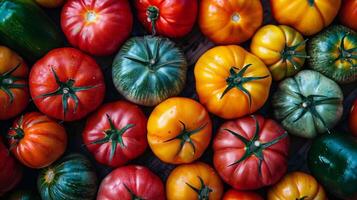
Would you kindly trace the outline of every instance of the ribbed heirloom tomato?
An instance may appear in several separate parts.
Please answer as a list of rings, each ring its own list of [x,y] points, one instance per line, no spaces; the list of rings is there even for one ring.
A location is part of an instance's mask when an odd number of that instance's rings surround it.
[[[115,169],[115,170],[105,177],[100,186],[97,197],[97,200],[142,200],[164,200],[165,198],[164,186],[160,178],[148,169],[146,167],[134,165],[130,165]]]
[[[147,140],[154,154],[161,160],[165,162],[174,164],[189,163],[199,158],[210,143],[212,127],[210,118],[207,112],[203,106],[194,100],[187,98],[176,97],[174,98],[170,98],[161,103],[154,109],[149,118],[147,127],[148,131]]]
[[[113,167],[118,167],[135,158],[144,152],[147,146],[146,129],[146,125],[147,121],[146,117],[139,107],[131,103],[123,101],[118,101],[103,105],[94,113],[88,118],[83,134],[83,141],[86,145],[88,149],[94,156],[98,162]]]
[[[213,148],[214,152],[213,159],[214,165],[222,179],[234,188],[240,190],[247,190],[256,189],[276,183],[284,174],[287,169],[287,159],[289,147],[289,140],[287,132],[281,126],[271,119],[266,119],[261,116],[248,116],[224,123],[220,128],[213,142]]]
[[[300,32],[305,35],[311,35],[315,34],[332,23],[338,12],[341,4],[341,0],[270,0],[271,5],[272,13],[275,19],[281,24],[292,26]]]
[[[238,191],[233,189],[229,189],[224,195],[222,200],[263,200],[263,198],[257,194],[252,192],[246,191]]]
[[[304,199],[313,200],[327,200],[326,194],[322,186],[318,183],[314,177],[308,174],[301,172],[292,172],[283,177],[281,180],[268,191],[268,200],[285,200],[289,199],[294,200],[306,200]]]
[[[201,162],[196,162],[196,163],[180,165],[173,170],[170,174],[167,180],[166,185],[166,194],[167,200],[216,200],[220,200],[222,196],[223,192],[223,186],[222,182],[217,174],[213,168],[206,164]]]
[[[343,0],[342,3],[341,8],[339,12],[339,18],[340,20],[343,25],[347,26],[355,31],[357,31],[357,0]]]
[[[196,89],[201,103],[206,106],[209,111],[222,118],[229,119],[240,117],[254,112],[263,106],[269,95],[270,87],[272,80],[269,70],[261,60],[257,57],[243,49],[242,47],[234,45],[228,46],[220,46],[212,48],[202,55],[196,64],[194,71],[196,82]]]
[[[103,79],[103,75],[100,68],[94,59],[73,48],[60,48],[51,51],[44,57],[35,63],[30,72],[30,92],[35,104],[42,113],[54,118],[66,121],[74,121],[82,118],[97,108],[103,101],[105,90],[105,84]]]
[[[135,6],[137,10],[138,16],[139,19],[146,29],[153,33],[154,35],[157,33],[164,36],[171,37],[181,37],[185,35],[190,32],[196,20],[197,14],[197,0],[135,0]]]
[[[254,33],[261,25],[263,21],[263,9],[260,0],[227,0],[223,1],[219,0],[202,0],[200,4],[199,21],[199,25],[203,33],[211,40],[215,43],[222,44],[232,44],[241,43],[249,39]]]
[[[27,166],[31,168],[40,168],[47,167],[59,158],[64,152],[66,148],[67,144],[67,136],[64,127],[59,124],[55,121],[40,113],[35,112],[31,112],[24,115],[19,118],[15,121],[13,125],[10,129],[7,136],[9,139],[9,144],[12,149],[12,152],[20,162]]]
[[[8,119],[14,117],[25,109],[29,102],[29,98],[28,83],[27,79],[28,75],[28,68],[26,64],[23,59],[10,49],[4,46],[0,46],[0,120]]]
[[[68,0],[62,9],[61,18],[61,23],[62,29],[70,43],[74,46],[78,47],[82,50],[94,55],[109,55],[115,53],[120,46],[129,36],[131,34],[133,19],[129,4],[127,0]]]

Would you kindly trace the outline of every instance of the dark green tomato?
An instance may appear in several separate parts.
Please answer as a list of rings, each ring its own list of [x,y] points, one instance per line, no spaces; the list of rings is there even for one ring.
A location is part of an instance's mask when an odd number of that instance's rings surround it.
[[[9,194],[6,199],[9,200],[40,200],[40,198],[37,193],[33,192],[35,191],[23,190],[18,190],[16,191],[15,191]]]
[[[315,71],[309,70],[303,70],[293,77],[288,78],[281,82],[276,92],[273,96],[272,103],[273,104],[275,117],[280,121],[284,128],[291,134],[307,138],[313,138],[319,133],[323,133],[334,127],[341,117],[343,110],[343,95],[339,86],[332,80]]]
[[[97,179],[96,174],[89,160],[83,156],[79,154],[71,154],[66,156],[41,172],[37,181],[38,189],[41,195],[42,199],[49,200],[90,200],[94,199],[96,194],[97,188]]]
[[[318,138],[314,141],[308,154],[308,165],[310,170],[314,176],[326,189],[328,191],[340,198],[344,199],[357,200],[357,139],[349,135],[334,133],[335,134],[324,135]]]
[[[353,82],[357,80],[357,33],[351,29],[348,28],[341,25],[334,25],[312,38],[308,45],[309,57],[310,55],[309,63],[312,69],[320,72],[330,78],[338,82],[343,83],[348,83]]]
[[[61,46],[62,42],[60,31],[40,7],[37,6],[33,0],[0,0],[0,42],[16,51],[30,61],[34,61],[46,54],[50,50]]]
[[[130,39],[124,44],[114,60],[112,73],[114,84],[119,92],[127,99],[137,104],[148,106],[153,106],[158,104],[167,98],[178,95],[184,87],[186,79],[187,65],[183,52],[175,45],[175,43],[166,38],[149,36],[145,36],[143,37],[134,37]]]

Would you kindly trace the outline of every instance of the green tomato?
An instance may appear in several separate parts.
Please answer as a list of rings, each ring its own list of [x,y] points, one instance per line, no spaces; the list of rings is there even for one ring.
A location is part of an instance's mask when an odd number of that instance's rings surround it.
[[[341,117],[343,110],[343,95],[339,86],[333,81],[317,72],[309,70],[300,71],[295,77],[288,78],[281,82],[276,92],[273,96],[272,105],[273,103],[275,117],[279,120],[285,129],[291,134],[307,138],[313,138],[319,133],[323,133],[334,127]]]
[[[130,39],[124,44],[114,60],[112,73],[114,85],[121,94],[127,99],[137,104],[148,106],[153,106],[158,104],[167,98],[178,95],[184,87],[186,81],[187,65],[183,52],[171,41],[167,38],[148,36],[143,37],[134,37]]]

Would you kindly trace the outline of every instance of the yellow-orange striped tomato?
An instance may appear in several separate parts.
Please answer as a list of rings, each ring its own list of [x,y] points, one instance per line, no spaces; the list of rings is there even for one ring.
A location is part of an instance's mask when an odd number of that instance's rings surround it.
[[[277,81],[281,80],[286,77],[294,75],[300,70],[304,63],[307,56],[305,49],[305,42],[302,36],[299,32],[292,28],[284,25],[266,25],[258,30],[253,37],[250,48],[252,53],[259,57],[268,67],[272,75],[273,79]]]
[[[147,127],[148,131],[148,135],[147,136],[150,147],[155,155],[161,160],[168,163],[175,164],[189,163],[199,158],[210,143],[212,129],[212,125],[208,113],[200,103],[188,98],[174,97],[176,98],[170,98],[161,103],[154,109],[149,118]]]
[[[218,46],[211,49],[202,55],[196,64],[194,71],[196,82],[196,89],[201,103],[206,106],[209,111],[220,117],[227,119],[237,118],[254,112],[263,106],[269,96],[269,92],[272,80],[269,70],[263,62],[259,58],[243,49],[242,47],[234,45],[228,46]]]

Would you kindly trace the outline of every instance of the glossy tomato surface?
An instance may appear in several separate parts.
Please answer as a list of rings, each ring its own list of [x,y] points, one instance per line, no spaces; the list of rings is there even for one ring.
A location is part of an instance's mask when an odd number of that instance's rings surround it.
[[[54,118],[66,121],[72,121],[80,119],[96,109],[103,101],[105,90],[105,84],[103,79],[103,75],[99,66],[94,59],[79,51],[73,48],[60,48],[51,51],[44,57],[35,63],[30,72],[30,92],[36,106],[43,113]]]
[[[164,186],[160,178],[152,172],[147,168],[142,166],[134,165],[130,165],[118,168],[117,168],[104,178],[100,186],[97,197],[97,200],[116,200],[120,198],[122,200],[145,199],[146,200],[165,200]]]
[[[350,130],[353,135],[357,136],[357,98],[356,98],[353,103],[349,117],[349,126]]]
[[[84,143],[98,162],[113,167],[118,167],[137,157],[144,152],[148,144],[146,137],[146,127],[147,121],[146,117],[139,107],[131,103],[124,101],[118,101],[106,104],[101,107],[88,118],[87,122],[82,135]]]
[[[180,37],[184,36],[190,32],[192,28],[195,23],[197,15],[197,9],[198,5],[197,0],[134,0],[137,11],[138,17],[141,22],[145,27],[148,30],[155,35],[156,33],[167,37]]]
[[[7,136],[9,139],[9,145],[12,146],[12,152],[21,163],[31,168],[40,168],[47,167],[59,158],[64,152],[67,146],[67,135],[64,127],[47,116],[37,112],[32,112],[26,114],[15,120],[12,127],[9,131]]]
[[[215,167],[222,179],[234,188],[240,190],[249,190],[256,189],[276,183],[285,173],[287,169],[287,159],[289,147],[289,139],[288,134],[276,121],[259,116],[249,116],[226,122],[221,126],[213,142],[213,148],[214,152],[213,159]]]
[[[259,195],[253,192],[245,191],[238,191],[233,189],[229,189],[224,195],[222,200],[263,200],[263,198]]]
[[[357,0],[342,0],[341,8],[339,12],[339,17],[340,21],[343,25],[347,26],[355,31],[357,31]]]
[[[94,55],[109,55],[115,53],[123,42],[129,37],[132,29],[133,19],[129,3],[127,0],[68,0],[62,9],[61,18],[61,23],[62,29],[70,43],[74,46],[84,51]]]

